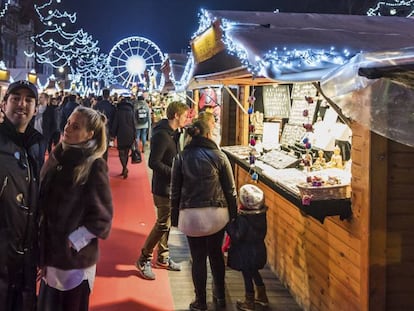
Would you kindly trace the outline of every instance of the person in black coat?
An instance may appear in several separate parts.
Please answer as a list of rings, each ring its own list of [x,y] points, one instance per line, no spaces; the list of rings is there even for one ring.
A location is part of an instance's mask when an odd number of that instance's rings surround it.
[[[48,110],[50,115],[50,120],[52,120],[52,115],[54,119],[54,121],[49,122],[49,127],[48,127],[51,131],[50,140],[49,138],[47,149],[49,154],[50,154],[54,146],[55,146],[59,143],[60,139],[59,118],[59,105],[58,98],[52,96]]]
[[[228,251],[228,260],[227,264],[231,268],[242,272],[245,288],[245,301],[237,301],[237,309],[246,311],[255,310],[255,303],[261,304],[264,308],[268,306],[268,301],[263,280],[259,272],[265,265],[267,261],[267,256],[266,247],[264,241],[267,231],[266,212],[267,208],[263,205],[264,199],[264,195],[262,190],[256,186],[251,184],[246,184],[241,187],[239,191],[240,206],[238,216],[232,222],[227,225],[227,232],[230,237],[231,242]],[[256,299],[255,296],[255,291],[253,283],[256,285]]]
[[[42,134],[43,138],[41,142],[41,159],[44,160],[45,154],[48,149],[49,142],[51,139],[53,134],[58,130],[57,117],[56,111],[55,107],[50,105],[50,97],[47,93],[43,92],[39,96],[39,102],[37,114],[33,117],[34,125],[35,129]],[[43,165],[44,161],[41,164]]]
[[[27,81],[21,80],[10,84],[1,103],[0,124],[0,272],[0,310],[5,311],[33,311],[36,307],[36,269],[38,261],[38,217],[38,185],[40,166],[42,162],[40,152],[41,134],[34,129],[30,123],[37,109],[38,93],[35,85]]]
[[[171,225],[171,219],[170,184],[173,160],[179,151],[179,146],[178,142],[179,134],[178,129],[184,127],[186,123],[189,108],[184,102],[172,101],[167,108],[167,119],[160,120],[154,127],[152,132],[148,164],[152,171],[152,190],[153,198],[157,211],[157,219],[141,250],[141,253],[136,263],[137,270],[144,279],[155,280],[155,274],[152,270],[151,262],[153,258],[154,249],[157,245],[157,259],[155,265],[156,267],[166,269],[173,271],[181,271],[181,266],[173,261],[169,255],[168,239]]]
[[[106,116],[107,120],[107,126],[106,124],[107,132],[108,137],[113,126],[113,122],[115,117],[116,110],[115,106],[111,103],[110,98],[110,90],[108,89],[103,89],[102,93],[102,97],[92,108],[97,110],[101,112]],[[108,149],[110,140],[108,138],[108,142],[107,149],[104,155],[104,159],[107,160],[108,156]]]
[[[207,310],[206,293],[207,271],[207,258],[210,265],[213,278],[213,301],[216,307],[221,308],[225,307],[225,265],[221,247],[226,226],[229,220],[235,218],[237,214],[237,193],[231,165],[226,155],[221,151],[213,140],[214,117],[211,113],[210,121],[206,118],[195,120],[192,125],[187,128],[187,133],[192,137],[190,142],[185,147],[183,151],[175,157],[172,170],[171,191],[172,223],[177,223],[179,230],[186,235],[192,258],[192,276],[195,292],[195,299],[188,308],[192,311],[202,311]]]
[[[118,104],[111,130],[112,136],[117,138],[117,148],[119,153],[119,157],[122,167],[122,175],[125,180],[128,176],[128,170],[127,166],[129,153],[133,144],[135,140],[135,127],[134,118],[133,105],[130,101],[130,97],[123,97]]]

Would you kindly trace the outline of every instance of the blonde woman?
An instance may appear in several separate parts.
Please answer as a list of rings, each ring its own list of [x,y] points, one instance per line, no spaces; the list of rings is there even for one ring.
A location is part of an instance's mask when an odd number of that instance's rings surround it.
[[[106,239],[110,232],[113,210],[111,193],[106,162],[102,157],[105,152],[107,144],[106,130],[105,126],[106,118],[103,114],[90,108],[80,107],[76,108],[69,118],[65,126],[62,141],[56,146],[41,172],[40,206],[41,210],[40,239],[42,279],[39,297],[38,309],[44,311],[52,310],[77,311],[88,311],[89,296],[93,286],[98,258],[98,239]]]

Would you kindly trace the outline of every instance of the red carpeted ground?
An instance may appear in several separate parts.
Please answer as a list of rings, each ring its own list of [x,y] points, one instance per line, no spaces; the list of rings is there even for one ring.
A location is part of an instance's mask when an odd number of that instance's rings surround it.
[[[111,234],[107,240],[100,242],[101,256],[97,268],[97,275],[90,301],[90,310],[97,311],[174,310],[173,301],[170,289],[167,270],[155,269],[156,281],[150,281],[140,278],[134,264],[140,252],[141,247],[155,220],[155,212],[152,199],[145,161],[139,164],[128,165],[130,175],[125,180],[120,176],[121,168],[116,149],[111,148],[108,161],[114,208],[114,216]]]

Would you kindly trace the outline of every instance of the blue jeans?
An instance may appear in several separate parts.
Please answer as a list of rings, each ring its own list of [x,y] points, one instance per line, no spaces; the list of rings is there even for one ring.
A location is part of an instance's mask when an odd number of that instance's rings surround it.
[[[141,129],[136,129],[136,137],[138,144],[141,139],[142,146],[142,149],[144,149],[146,143],[147,137],[147,128],[143,128]]]

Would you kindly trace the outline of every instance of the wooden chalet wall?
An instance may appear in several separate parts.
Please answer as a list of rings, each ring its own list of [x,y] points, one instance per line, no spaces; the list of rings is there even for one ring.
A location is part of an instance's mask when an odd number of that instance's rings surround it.
[[[386,298],[384,310],[414,310],[414,202],[414,149],[388,140],[388,153],[387,164],[388,174],[386,191],[387,195],[386,201],[388,206],[386,216],[384,222],[387,234],[385,238],[386,251],[385,252],[387,265],[385,270],[386,286]],[[375,206],[373,206],[372,213],[375,213]]]

